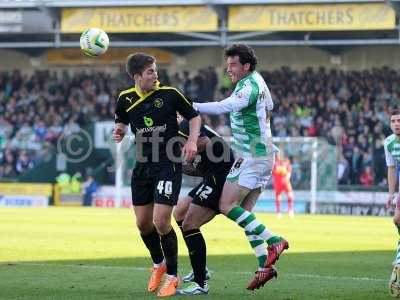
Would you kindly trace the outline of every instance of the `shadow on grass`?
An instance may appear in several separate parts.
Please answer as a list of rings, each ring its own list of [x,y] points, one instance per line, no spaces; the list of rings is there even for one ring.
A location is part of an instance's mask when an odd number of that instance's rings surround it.
[[[208,265],[212,272],[210,283],[210,295],[198,297],[202,299],[287,299],[388,299],[387,281],[391,271],[391,262],[393,258],[393,251],[364,251],[358,252],[290,253],[283,255],[277,265],[279,274],[278,280],[274,279],[263,288],[254,292],[249,292],[245,288],[255,269],[255,258],[251,255],[214,255],[208,257]],[[114,258],[103,259],[12,262],[0,264],[0,299],[131,299],[156,299],[155,295],[149,294],[146,290],[151,261],[148,257]],[[181,256],[179,262],[180,276],[191,270],[187,257]],[[188,297],[178,296],[174,298],[184,299]]]

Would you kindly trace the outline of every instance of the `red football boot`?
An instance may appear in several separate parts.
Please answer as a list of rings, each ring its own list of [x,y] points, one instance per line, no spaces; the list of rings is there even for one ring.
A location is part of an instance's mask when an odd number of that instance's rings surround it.
[[[275,277],[277,277],[277,272],[275,268],[273,266],[262,271],[256,271],[254,276],[253,278],[248,285],[247,288],[249,290],[259,289],[259,288],[264,286],[267,282]]]
[[[281,241],[268,246],[267,248],[268,254],[267,260],[266,261],[265,268],[268,268],[275,264],[275,263],[279,258],[280,254],[285,250],[289,248],[289,244],[288,243],[285,239],[281,239]]]

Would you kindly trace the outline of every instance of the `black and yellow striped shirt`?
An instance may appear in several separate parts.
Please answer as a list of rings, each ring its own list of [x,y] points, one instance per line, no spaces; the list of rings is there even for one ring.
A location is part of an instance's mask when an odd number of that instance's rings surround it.
[[[192,101],[176,89],[172,87],[159,85],[156,89],[144,95],[139,93],[134,87],[121,92],[117,101],[115,116],[115,122],[130,125],[132,131],[136,136],[136,157],[139,162],[166,162],[171,161],[167,154],[167,146],[171,148],[174,156],[180,157],[180,148],[179,143],[173,143],[172,147],[167,143],[172,139],[178,136],[177,111],[185,118],[189,120],[198,115],[192,106]],[[158,145],[154,145],[156,140]]]

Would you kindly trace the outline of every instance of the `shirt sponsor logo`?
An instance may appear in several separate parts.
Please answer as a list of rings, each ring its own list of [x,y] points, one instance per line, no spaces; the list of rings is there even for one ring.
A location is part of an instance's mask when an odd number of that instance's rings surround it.
[[[165,131],[166,129],[166,124],[162,125],[164,126],[154,126],[150,127],[140,128],[137,129],[137,133],[145,133],[157,131]]]
[[[154,105],[156,108],[161,108],[163,105],[163,100],[161,98],[157,98],[156,100],[155,98]]]
[[[145,116],[144,117],[143,116],[144,122],[147,127],[151,127],[153,124],[154,123],[152,118],[150,117]]]

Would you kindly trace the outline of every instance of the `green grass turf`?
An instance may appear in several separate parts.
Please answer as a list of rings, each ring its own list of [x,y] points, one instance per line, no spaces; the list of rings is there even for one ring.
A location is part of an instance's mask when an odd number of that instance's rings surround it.
[[[0,208],[0,299],[131,299],[156,299],[157,297],[146,292],[147,282],[151,261],[137,231],[131,211],[126,209],[64,208],[51,207],[46,209]],[[390,299],[387,286],[397,240],[397,233],[390,218],[370,217],[322,216],[299,215],[290,220],[287,216],[279,220],[272,214],[257,214],[258,218],[272,230],[290,240],[290,248],[277,263],[279,273],[278,280],[274,280],[258,291],[249,292],[245,288],[256,267],[256,261],[242,231],[238,226],[220,215],[202,229],[208,246],[208,264],[213,273],[210,282],[210,295],[197,297],[201,299],[325,299]],[[190,269],[185,246],[179,232],[179,273],[184,276]],[[175,296],[179,299],[188,298],[184,296]]]

